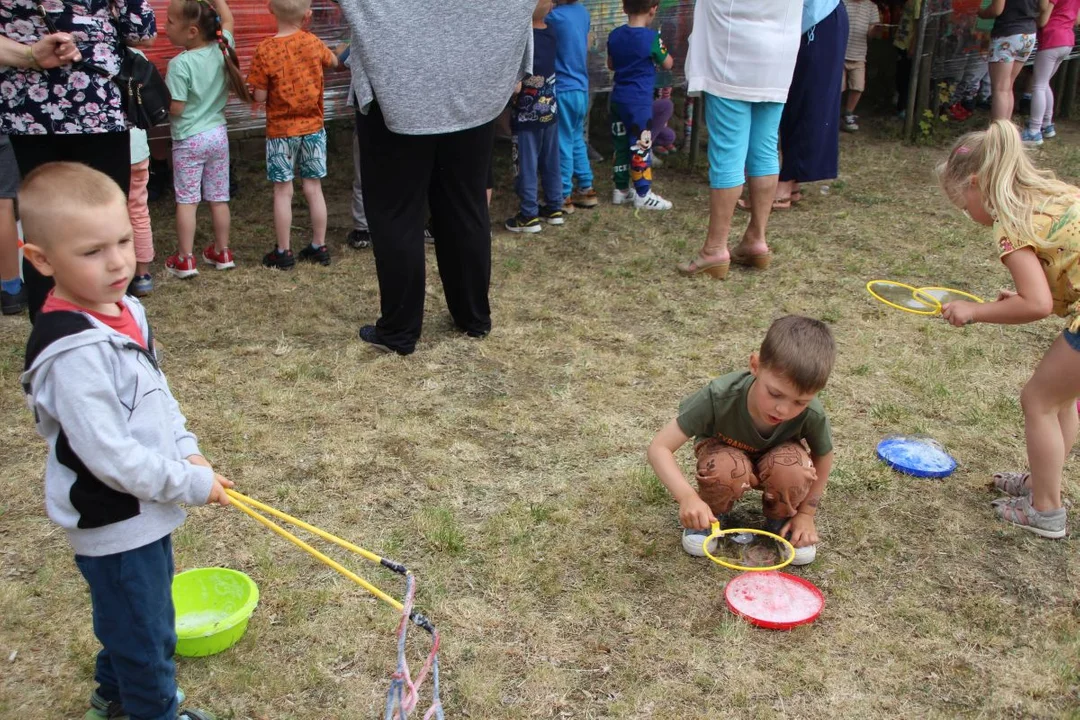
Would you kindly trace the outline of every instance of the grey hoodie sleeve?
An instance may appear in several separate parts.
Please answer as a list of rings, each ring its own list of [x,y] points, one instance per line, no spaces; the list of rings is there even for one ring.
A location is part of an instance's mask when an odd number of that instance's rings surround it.
[[[169,405],[176,444],[181,456],[186,458],[192,455],[202,455],[196,436],[186,426],[187,421],[170,389],[167,393],[167,404]]]
[[[183,461],[171,459],[138,442],[130,433],[127,420],[128,411],[121,403],[109,379],[114,371],[106,352],[107,345],[86,348],[76,353],[65,353],[53,360],[53,366],[34,393],[35,404],[58,422],[72,450],[94,476],[105,485],[145,501],[199,505],[206,504],[213,485],[213,470]],[[188,432],[187,437],[177,436],[178,449],[188,443],[197,450],[193,437]],[[177,407],[177,416],[182,426],[183,417]]]

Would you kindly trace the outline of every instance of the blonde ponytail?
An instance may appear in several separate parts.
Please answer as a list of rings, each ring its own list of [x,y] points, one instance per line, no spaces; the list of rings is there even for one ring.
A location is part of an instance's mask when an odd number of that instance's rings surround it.
[[[1061,181],[1051,171],[1035,168],[1021,141],[1018,128],[1008,120],[996,120],[984,131],[972,132],[961,137],[953,147],[947,160],[937,168],[938,179],[947,196],[956,204],[962,205],[964,192],[974,178],[987,210],[1001,227],[1006,236],[1020,244],[1036,243],[1039,239],[1034,223],[1034,215],[1054,206],[1067,206],[1080,202],[1080,189]]]

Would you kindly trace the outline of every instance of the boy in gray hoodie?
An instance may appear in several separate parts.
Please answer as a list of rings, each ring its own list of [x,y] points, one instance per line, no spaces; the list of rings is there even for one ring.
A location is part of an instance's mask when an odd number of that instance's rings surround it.
[[[56,280],[29,337],[22,383],[39,432],[49,445],[45,476],[46,509],[50,518],[64,529],[75,552],[75,561],[90,588],[94,630],[103,647],[97,656],[95,678],[98,684],[86,717],[143,720],[207,720],[213,716],[201,710],[180,710],[173,657],[176,641],[171,588],[173,569],[171,534],[186,518],[180,504],[230,504],[225,489],[234,483],[215,473],[202,455],[158,365],[151,331],[140,301],[124,295],[135,269],[134,247],[125,194],[108,176],[78,163],[47,163],[28,175],[18,196],[26,239],[25,256],[41,274]]]

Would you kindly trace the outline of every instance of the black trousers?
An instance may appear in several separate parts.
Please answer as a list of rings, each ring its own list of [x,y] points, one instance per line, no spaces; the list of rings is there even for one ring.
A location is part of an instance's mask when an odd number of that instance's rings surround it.
[[[425,295],[424,224],[430,207],[437,262],[449,312],[458,328],[473,335],[485,335],[491,328],[489,297],[491,262],[490,220],[485,196],[493,142],[494,122],[454,133],[410,136],[390,132],[377,103],[373,103],[367,115],[356,114],[364,197],[380,290],[380,317],[375,325],[381,342],[402,354],[412,352],[421,333]]]
[[[83,163],[111,177],[127,195],[130,183],[130,145],[129,132],[121,132],[77,135],[9,135],[21,176],[25,179],[32,170],[46,163],[56,161],[66,161]],[[24,283],[27,291],[29,318],[32,323],[53,285],[52,279],[40,275],[25,258],[23,264]],[[33,242],[33,238],[27,238],[27,242]]]

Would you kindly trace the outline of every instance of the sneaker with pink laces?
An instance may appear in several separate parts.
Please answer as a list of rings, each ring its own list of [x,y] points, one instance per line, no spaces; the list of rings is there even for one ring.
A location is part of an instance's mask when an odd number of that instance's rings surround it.
[[[193,254],[189,254],[182,256],[178,253],[168,257],[165,262],[165,267],[168,272],[177,278],[184,279],[196,276],[199,274]]]
[[[210,245],[203,251],[203,258],[206,263],[213,265],[218,270],[227,270],[235,267],[234,257],[230,249],[226,248],[220,251],[216,250],[214,245]]]

